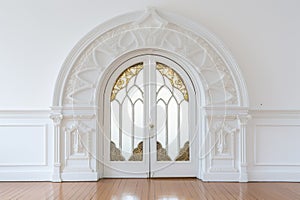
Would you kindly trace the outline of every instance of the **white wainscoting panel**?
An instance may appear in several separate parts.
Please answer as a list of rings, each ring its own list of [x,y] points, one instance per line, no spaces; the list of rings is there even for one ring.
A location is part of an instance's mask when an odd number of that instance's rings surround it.
[[[257,124],[255,134],[255,165],[283,166],[292,165],[300,165],[300,155],[299,157],[300,147],[299,143],[300,141],[300,125],[296,125],[290,124],[291,125],[269,124]]]
[[[17,111],[0,111],[0,181],[51,181],[53,170],[53,134],[54,129],[47,110],[41,111],[30,111],[21,110]],[[291,181],[300,182],[300,111],[251,111],[252,118],[249,122],[247,128],[247,147],[248,177],[249,181]],[[226,176],[214,173],[207,173],[202,176],[204,180],[218,181],[222,180],[233,181],[238,180],[239,173],[231,170]],[[68,180],[89,180],[89,176],[85,174],[80,174],[80,177],[66,174],[62,178]]]
[[[0,166],[45,166],[47,163],[47,124],[12,124],[10,125],[0,125]]]
[[[1,111],[0,109],[0,181],[50,181],[53,167],[53,127],[51,119],[49,117],[49,110],[7,110]]]
[[[296,110],[254,110],[256,111],[251,111],[252,119],[248,125],[247,149],[248,153],[248,173],[249,181],[289,181],[300,182],[300,127],[300,111]]]

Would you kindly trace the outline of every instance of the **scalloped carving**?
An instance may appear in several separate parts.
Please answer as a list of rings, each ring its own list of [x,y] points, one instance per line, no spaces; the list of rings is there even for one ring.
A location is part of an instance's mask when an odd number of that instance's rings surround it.
[[[206,89],[206,105],[217,105],[230,104],[234,105],[238,104],[237,90],[232,77],[225,63],[218,53],[202,38],[196,34],[186,29],[184,29],[163,19],[155,11],[151,10],[136,21],[128,24],[124,24],[102,34],[91,43],[78,57],[71,70],[65,87],[63,100],[64,104],[69,104],[94,105],[97,80],[100,75],[117,57],[133,50],[147,48],[156,48],[168,51],[173,52],[190,61],[198,72]],[[90,70],[98,75],[87,80],[82,77],[82,71]]]

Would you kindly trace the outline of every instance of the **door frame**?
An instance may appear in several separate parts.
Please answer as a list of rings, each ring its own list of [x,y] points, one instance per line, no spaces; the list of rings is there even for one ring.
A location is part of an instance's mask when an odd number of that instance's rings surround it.
[[[198,178],[207,181],[248,181],[247,156],[247,132],[246,128],[249,117],[249,102],[246,84],[238,65],[232,54],[223,42],[203,26],[191,20],[166,11],[153,9],[147,9],[143,11],[136,11],[115,17],[99,25],[93,29],[80,40],[67,56],[58,75],[53,95],[53,101],[49,117],[53,120],[53,161],[51,177],[51,181],[90,180],[97,180],[103,176],[103,122],[100,116],[103,110],[102,96],[106,77],[116,63],[124,61],[125,56],[131,57],[147,53],[163,55],[179,62],[186,64],[186,69],[197,89],[197,110],[199,133],[201,149],[198,153],[199,159]],[[216,130],[223,130],[227,125],[233,127],[234,133],[231,139],[230,148],[226,154],[214,150]],[[65,138],[65,132],[78,127],[84,136],[82,141],[85,145],[85,151],[80,154],[74,154],[65,150],[72,147],[73,143]]]
[[[103,109],[99,111],[98,115],[103,128],[100,139],[103,147],[102,151],[103,163],[103,172],[102,170],[103,177],[131,177],[138,178],[155,177],[197,177],[199,173],[199,167],[201,166],[199,158],[200,130],[202,120],[199,112],[197,112],[200,99],[196,97],[201,95],[197,91],[197,87],[193,80],[192,74],[188,73],[187,64],[184,60],[179,59],[169,53],[147,49],[144,54],[137,54],[133,52],[136,55],[129,54],[118,59],[112,64],[110,70],[105,76],[102,83],[102,91],[104,95],[100,95],[100,99],[102,96]],[[135,163],[136,165],[133,169],[136,173],[122,171],[118,173],[111,167],[110,162],[109,155],[105,153],[105,149],[108,150],[110,145],[110,138],[106,137],[106,135],[110,134],[105,131],[110,131],[110,101],[104,100],[110,98],[111,90],[118,76],[127,68],[137,63],[144,62],[146,60],[152,62],[161,62],[172,68],[181,76],[185,83],[189,93],[190,98],[189,105],[189,115],[192,120],[192,125],[194,130],[189,130],[189,136],[194,132],[193,136],[191,136],[189,141],[195,143],[195,144],[190,143],[190,161],[181,162],[180,160],[175,162],[181,163],[174,169],[181,172],[174,176],[167,167],[175,161],[166,162],[162,162],[156,161],[156,154],[150,157],[146,154],[144,154],[146,162],[142,162],[146,165],[141,164],[140,162],[130,161],[130,163]],[[143,143],[145,151],[149,152],[149,148],[156,148],[156,142],[150,141],[151,146],[146,145],[145,139]],[[118,167],[119,170],[123,165],[125,168],[127,162],[121,163],[125,161],[113,161]],[[149,111],[145,107],[145,117],[144,119],[145,123],[149,120],[146,115]],[[155,163],[156,170],[159,169],[161,170],[153,172],[149,167],[154,166],[153,163]],[[144,169],[152,173],[144,173]],[[192,167],[186,167],[189,162]],[[156,137],[149,140],[156,140]],[[188,168],[191,172],[186,172]],[[171,62],[173,66],[169,66]],[[156,117],[156,114],[152,114]],[[108,115],[109,117],[103,117]],[[145,124],[145,127],[149,125]],[[146,57],[151,57],[147,59]]]

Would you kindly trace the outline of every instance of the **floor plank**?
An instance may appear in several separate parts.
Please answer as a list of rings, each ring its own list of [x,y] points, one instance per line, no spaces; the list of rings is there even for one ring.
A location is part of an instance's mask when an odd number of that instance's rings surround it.
[[[116,200],[120,199],[129,200],[146,200],[159,199],[184,200],[195,199],[214,200],[212,199],[222,200],[241,199],[239,200],[268,199],[274,200],[289,199],[300,199],[300,183],[274,183],[270,182],[236,183],[212,182],[203,182],[197,179],[187,178],[181,178],[175,179],[103,179],[97,182],[66,182],[62,183],[40,182],[0,182],[0,200],[11,199],[28,199],[32,200],[37,199],[44,199],[53,200],[66,199],[107,200]]]

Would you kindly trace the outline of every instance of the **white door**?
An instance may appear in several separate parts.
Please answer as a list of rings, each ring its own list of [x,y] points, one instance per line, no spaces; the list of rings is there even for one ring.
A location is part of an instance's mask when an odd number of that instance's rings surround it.
[[[107,99],[104,121],[105,138],[104,143],[104,177],[196,177],[196,144],[197,138],[195,127],[195,94],[190,80],[183,68],[171,60],[160,56],[152,55],[145,55],[133,58],[122,64],[113,74],[110,78],[105,94],[105,99]]]

